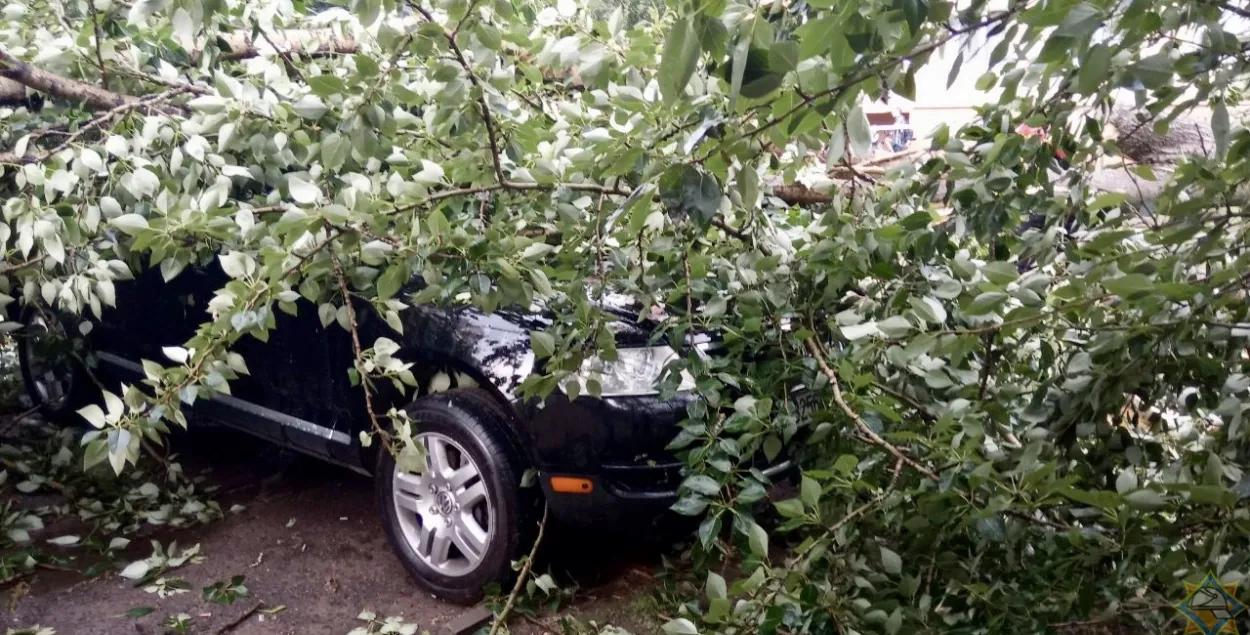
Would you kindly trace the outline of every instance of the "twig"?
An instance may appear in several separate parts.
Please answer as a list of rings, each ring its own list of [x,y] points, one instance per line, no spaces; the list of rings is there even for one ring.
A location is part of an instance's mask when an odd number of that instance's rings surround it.
[[[388,70],[398,68],[398,63],[413,38],[413,31],[409,31],[403,35],[397,43],[392,55],[389,60]]]
[[[181,87],[139,99],[129,98],[133,100],[124,102],[95,117],[70,134],[56,146],[46,151],[19,157],[11,153],[0,153],[0,163],[10,162],[15,163],[37,163],[57,154],[72,144],[85,134],[98,128],[113,117],[133,110],[148,107],[181,93],[185,89]],[[0,61],[4,53],[0,51]]]
[[[224,625],[215,632],[215,635],[222,635],[232,631],[241,625],[251,617],[264,606],[264,602],[258,602],[234,620]]]
[[[43,481],[41,485],[58,492],[64,495],[68,496],[68,492],[66,486],[55,480],[48,479]],[[9,459],[0,457],[0,466],[19,474],[27,474],[16,463]]]
[[[0,427],[0,433],[6,432],[14,425],[40,409],[40,405],[35,405],[19,413],[10,416],[1,429]]]
[[[861,169],[882,164],[891,162],[897,159],[905,158],[917,154],[922,153],[927,149],[921,146],[917,146],[896,152],[886,154],[871,158],[856,164],[854,167]]]
[[[1026,7],[1022,5],[959,29],[952,29],[946,36],[901,56],[882,61],[868,67],[833,87],[801,98],[797,104],[753,129],[726,140],[721,146],[753,137],[781,123],[795,113],[827,97],[837,98],[850,88],[870,78],[878,75],[910,59],[925,55],[939,49],[955,38],[1003,21]],[[715,153],[714,149],[694,162],[701,163]]]
[[[881,437],[869,427],[859,414],[846,403],[837,375],[829,366],[815,340],[809,337],[805,341],[806,346],[817,362],[823,374],[829,379],[832,389],[835,402],[839,407],[855,424],[858,431],[868,442],[885,450],[898,460],[903,462],[921,474],[933,481],[939,481],[940,477],[930,469],[917,461],[909,457],[898,448]]]
[[[48,563],[38,562],[34,565],[38,568],[46,570],[55,571],[77,573],[82,573],[79,569],[52,564]]]
[[[896,460],[892,472],[891,479],[886,488],[879,494],[871,500],[865,503],[852,511],[833,525],[824,530],[826,535],[837,531],[870,509],[884,500],[895,487],[899,478],[903,464],[903,460]]]
[[[1119,611],[1101,617],[1074,621],[1054,623],[1049,625],[1053,628],[1069,628],[1077,626],[1086,626],[1108,621],[1112,620],[1124,614],[1147,612],[1173,608],[1176,605],[1169,603],[1160,603],[1137,607],[1121,607]]]
[[[354,356],[354,365],[357,371],[364,396],[366,408],[372,428],[378,435],[380,441],[387,452],[394,453],[387,437],[387,433],[378,422],[363,362],[363,354],[359,336],[357,319],[340,262],[335,254],[331,252],[332,269],[337,281],[347,313]]]
[[[545,110],[540,102],[531,100],[531,98],[520,91],[513,89],[511,92],[550,122],[554,123],[556,120],[549,114]]]
[[[0,580],[0,588],[7,587],[8,585],[22,580],[33,575],[34,571],[26,571],[22,572],[16,573]]]
[[[266,30],[257,23],[257,29],[262,38],[266,41],[281,58],[284,62],[288,70],[297,76],[303,83],[308,84],[306,76],[296,66],[288,50],[280,48],[271,40]]]
[[[520,616],[526,621],[537,627],[541,628],[548,632],[558,632],[560,631],[559,627],[553,626],[540,619],[525,613],[519,613]]]
[[[837,375],[828,364],[818,344],[813,338],[809,337],[804,342],[808,350],[816,361],[823,374],[829,379],[835,402],[844,413],[855,423],[859,438],[865,442],[880,447],[896,458],[900,462],[905,464],[932,481],[939,482],[941,478],[933,470],[908,456],[897,447],[887,441],[870,429],[859,414],[849,406],[843,395]],[[1018,510],[1006,511],[1011,516],[1060,531],[1069,531],[1073,527],[1045,518],[1039,518]],[[969,493],[969,503],[982,504],[975,493]]]
[[[113,73],[125,75],[151,83],[168,87],[181,89],[186,92],[202,95],[206,95],[213,94],[213,91],[205,87],[166,78],[125,68],[114,68]]]
[[[985,351],[979,380],[978,401],[984,400],[988,386],[989,379],[993,369],[995,357],[994,342],[996,336],[996,332],[988,332],[983,337],[985,344]]]
[[[99,23],[98,12],[93,6],[91,12],[91,17],[93,26],[95,41],[95,51],[96,59],[101,75],[101,83],[106,90],[109,90],[109,78],[107,69],[102,54],[102,46],[103,34]]]
[[[496,635],[499,629],[506,623],[507,619],[532,567],[538,549],[543,538],[548,516],[548,507],[544,504],[544,510],[538,533],[528,556],[523,564],[516,582],[503,608],[496,618],[490,630],[488,635]]]
[[[449,47],[459,63],[465,71],[472,85],[478,92],[478,101],[483,121],[487,131],[492,163],[497,182],[504,185],[506,181],[502,168],[500,147],[496,125],[486,100],[486,93],[456,41],[456,31],[447,31],[444,27],[444,35],[448,41]],[[438,25],[429,11],[419,4],[412,4],[413,9],[420,13],[431,24]]]
[[[689,328],[693,333],[693,314],[692,285],[691,270],[688,255],[683,255],[683,264],[686,287],[685,293],[686,309],[688,321],[690,325]],[[686,254],[691,253],[687,250]]]
[[[454,29],[450,33],[449,37],[454,39],[471,16],[479,0],[471,0],[465,12],[465,13],[457,23]]]
[[[873,386],[884,393],[910,407],[918,413],[922,419],[930,423],[937,421],[937,417],[930,413],[926,408],[913,398],[901,390],[897,390],[877,380],[873,380]]]
[[[1236,6],[1227,2],[1220,2],[1215,5],[1222,9],[1245,19],[1250,19],[1250,11]]]
[[[728,235],[732,236],[741,240],[745,240],[747,234],[743,231],[739,229],[731,227],[720,218],[715,218],[711,224],[724,232]]]

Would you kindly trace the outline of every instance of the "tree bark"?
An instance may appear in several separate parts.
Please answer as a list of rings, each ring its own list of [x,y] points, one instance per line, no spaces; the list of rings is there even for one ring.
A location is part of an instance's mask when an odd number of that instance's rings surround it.
[[[136,98],[88,84],[39,69],[16,58],[0,49],[0,76],[18,84],[18,88],[23,99],[26,93],[21,87],[26,87],[64,99],[82,103],[93,109],[104,110],[116,108],[134,102]],[[6,96],[14,88],[0,83],[0,94]]]
[[[355,54],[359,49],[358,42],[350,38],[340,38],[330,29],[293,29],[274,31],[268,35],[272,42],[272,48],[280,54],[318,56]],[[246,33],[235,33],[225,38],[231,49],[222,52],[221,59],[228,61],[235,61],[257,57],[264,50]],[[193,59],[198,59],[199,51],[193,54]]]

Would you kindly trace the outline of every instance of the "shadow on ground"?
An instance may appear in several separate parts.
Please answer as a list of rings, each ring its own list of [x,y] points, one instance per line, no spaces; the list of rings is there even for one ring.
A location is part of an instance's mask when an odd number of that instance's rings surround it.
[[[271,616],[258,611],[229,632],[236,635],[345,634],[359,624],[355,616],[366,608],[382,616],[399,615],[434,634],[467,609],[437,600],[413,584],[390,550],[376,511],[371,479],[286,452],[240,433],[214,427],[180,438],[176,446],[187,472],[206,474],[221,488],[216,496],[225,511],[238,504],[244,508],[204,527],[176,532],[158,532],[146,537],[182,545],[201,544],[203,561],[171,572],[191,583],[190,591],[163,599],[133,586],[114,572],[90,579],[73,572],[45,571],[4,591],[2,628],[41,625],[56,628],[58,635],[162,634],[165,617],[183,612],[192,616],[189,633],[216,634],[261,601],[268,607],[287,607]],[[580,590],[570,610],[584,618],[614,623],[641,633],[653,629],[643,599],[653,585],[651,574],[661,555],[656,542],[609,535],[589,534],[553,527],[545,565],[562,585],[576,585]],[[203,586],[244,574],[250,595],[227,607],[205,602],[199,593]],[[137,538],[119,564],[150,554],[149,541]],[[153,613],[137,619],[124,616],[134,607],[155,607]],[[514,632],[541,632],[535,621],[515,623]]]

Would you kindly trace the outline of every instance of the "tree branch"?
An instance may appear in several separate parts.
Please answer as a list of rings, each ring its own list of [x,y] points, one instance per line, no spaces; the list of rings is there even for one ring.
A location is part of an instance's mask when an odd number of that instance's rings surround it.
[[[90,108],[103,110],[117,108],[135,102],[137,98],[88,84],[42,70],[14,57],[0,48],[0,75],[32,89],[60,98],[85,104]]]
[[[0,153],[0,164],[38,163],[64,150],[77,140],[87,133],[98,128],[118,114],[122,114],[133,110],[150,106],[173,97],[183,92],[184,88],[178,88],[153,95],[128,101],[101,114],[79,127],[75,132],[68,134],[64,140],[56,146],[46,151],[33,154],[28,153],[19,157],[13,152]]]
[[[283,60],[288,71],[307,85],[307,78],[298,68],[294,63],[288,51],[279,48],[273,41],[265,29],[257,23],[256,28],[261,36],[274,50]]]
[[[490,630],[488,635],[496,635],[500,628],[505,624],[511,610],[526,580],[531,569],[538,549],[542,541],[548,518],[548,507],[545,505],[537,536],[529,553],[521,568],[516,582],[508,597],[504,606],[496,618]]]
[[[478,92],[478,102],[482,118],[487,131],[492,163],[497,182],[504,185],[506,181],[501,164],[501,153],[498,134],[495,122],[486,100],[486,93],[456,41],[456,34],[461,26],[457,24],[456,31],[449,31],[443,28],[450,49],[464,70],[473,86]],[[418,12],[431,24],[438,25],[429,11],[419,4],[410,4]]]
[[[859,433],[868,442],[881,448],[916,471],[933,481],[939,481],[940,477],[930,469],[907,455],[898,448],[884,439],[871,429],[857,412],[849,406],[844,397],[837,374],[830,368],[815,340],[808,337],[804,342],[809,351],[817,362],[822,372],[829,379],[832,389],[835,403],[854,423]]]
[[[337,257],[331,252],[331,261],[333,270],[340,292],[342,296],[348,319],[354,356],[354,365],[358,374],[365,401],[366,409],[372,428],[377,435],[385,450],[394,456],[394,451],[388,439],[388,432],[379,424],[373,403],[372,394],[368,384],[368,379],[363,362],[363,350],[360,342],[358,325],[355,312],[341,265]]]
[[[917,48],[904,55],[879,62],[862,70],[834,87],[809,95],[803,95],[797,104],[753,129],[728,139],[722,143],[718,147],[755,136],[779,124],[797,112],[829,97],[836,99],[853,86],[892,68],[912,58],[928,54],[940,48],[955,38],[1003,21],[1024,7],[1022,5],[997,15],[958,29],[953,29],[945,36],[925,46]],[[713,150],[694,162],[700,164],[716,152]]]
[[[94,33],[95,43],[95,51],[96,59],[101,75],[101,82],[104,89],[109,90],[109,81],[108,72],[102,54],[102,48],[103,34],[100,26],[98,13],[93,4],[91,12],[91,16]]]

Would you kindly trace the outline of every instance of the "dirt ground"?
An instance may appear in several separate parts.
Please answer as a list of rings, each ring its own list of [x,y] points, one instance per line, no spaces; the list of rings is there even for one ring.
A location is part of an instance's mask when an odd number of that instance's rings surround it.
[[[185,612],[191,616],[190,634],[217,634],[258,604],[286,609],[270,614],[258,611],[227,632],[237,635],[339,635],[363,624],[355,617],[365,608],[383,616],[400,616],[435,635],[469,609],[439,601],[415,586],[392,554],[376,512],[371,479],[279,450],[234,431],[218,429],[192,435],[178,444],[187,472],[208,473],[224,494],[217,499],[225,510],[238,503],[246,508],[203,527],[136,538],[116,567],[150,554],[149,538],[201,545],[203,560],[172,572],[192,584],[190,591],[162,599],[133,585],[113,572],[92,579],[71,571],[39,571],[34,577],[1,590],[0,629],[39,625],[55,628],[58,635],[154,635],[162,632],[166,616]],[[560,613],[617,625],[639,634],[656,630],[649,591],[656,585],[652,576],[660,557],[658,549],[618,535],[589,536],[550,526],[548,556],[539,568],[552,571],[558,584],[579,588],[572,601],[542,619],[555,632]],[[205,585],[244,574],[250,595],[224,607],[204,601],[199,592]],[[536,620],[514,620],[513,632],[535,634],[545,631]],[[155,607],[154,613],[136,619],[124,615],[134,607]],[[58,534],[50,528],[35,539],[40,542]]]

